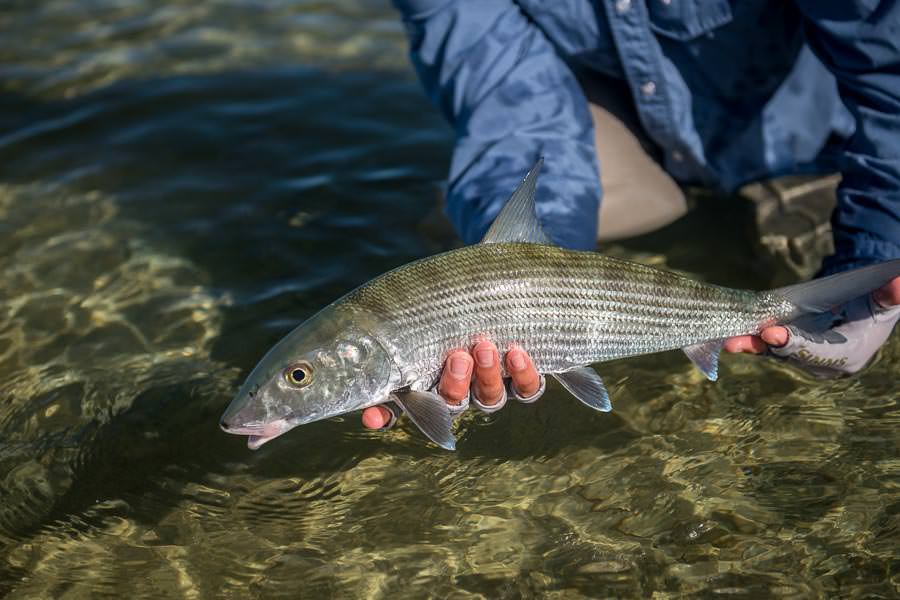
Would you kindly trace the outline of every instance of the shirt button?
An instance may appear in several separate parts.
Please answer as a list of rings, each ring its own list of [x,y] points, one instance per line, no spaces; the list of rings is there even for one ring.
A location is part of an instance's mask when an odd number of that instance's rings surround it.
[[[674,151],[673,151],[671,155],[673,160],[680,163],[684,160],[684,156],[683,155],[680,151],[676,150]]]
[[[671,5],[672,1],[673,0],[660,0],[660,2],[664,5],[668,6]]]
[[[631,5],[631,0],[617,0],[615,4],[615,8],[618,13],[622,14],[626,12],[630,9]]]
[[[651,81],[645,81],[640,87],[641,93],[646,97],[650,97],[654,95],[656,91],[656,86],[655,82]]]

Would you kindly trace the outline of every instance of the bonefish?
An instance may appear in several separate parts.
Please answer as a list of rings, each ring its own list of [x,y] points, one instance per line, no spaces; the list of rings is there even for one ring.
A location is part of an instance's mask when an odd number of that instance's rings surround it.
[[[535,185],[541,164],[539,160],[510,198],[481,243],[412,262],[371,280],[328,306],[296,328],[270,350],[251,373],[221,419],[224,431],[246,436],[252,450],[297,426],[394,400],[429,438],[446,449],[455,449],[451,417],[444,400],[434,391],[447,353],[487,338],[503,349],[517,344],[529,353],[539,372],[551,375],[584,404],[598,411],[612,410],[605,383],[588,364],[680,348],[711,381],[717,378],[718,356],[725,338],[758,333],[764,328],[828,310],[883,285],[900,274],[899,259],[779,289],[761,292],[732,289],[700,282],[674,273],[592,252],[571,251],[554,245],[542,230],[534,210]]]

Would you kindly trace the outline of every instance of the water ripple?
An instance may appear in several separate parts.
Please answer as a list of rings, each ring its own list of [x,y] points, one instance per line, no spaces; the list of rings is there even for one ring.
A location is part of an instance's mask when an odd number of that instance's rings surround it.
[[[615,413],[596,415],[553,386],[539,403],[460,419],[458,453],[438,451],[406,421],[388,433],[363,432],[356,414],[299,428],[255,452],[218,429],[216,421],[242,378],[265,350],[299,321],[360,283],[399,264],[458,243],[436,207],[453,137],[424,97],[407,67],[404,28],[386,3],[363,1],[176,0],[8,2],[1,10],[0,163],[0,484],[0,595],[11,598],[408,597],[500,598],[693,597],[897,597],[896,554],[900,522],[900,410],[896,388],[900,343],[896,335],[865,374],[844,380],[816,382],[768,359],[723,356],[720,382],[708,383],[678,351],[601,365],[599,371],[611,386]],[[701,204],[680,226],[683,237],[646,237],[647,249],[613,245],[606,251],[728,285],[757,286],[751,257],[733,249],[739,231],[721,224],[722,209]],[[702,231],[706,245],[683,243]]]

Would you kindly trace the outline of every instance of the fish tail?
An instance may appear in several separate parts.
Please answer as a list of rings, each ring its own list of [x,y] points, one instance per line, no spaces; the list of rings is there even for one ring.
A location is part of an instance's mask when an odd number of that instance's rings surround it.
[[[843,272],[806,282],[772,290],[772,293],[778,294],[792,302],[798,309],[799,313],[820,313],[828,311],[853,299],[864,295],[884,285],[894,278],[900,276],[900,259],[893,260]]]

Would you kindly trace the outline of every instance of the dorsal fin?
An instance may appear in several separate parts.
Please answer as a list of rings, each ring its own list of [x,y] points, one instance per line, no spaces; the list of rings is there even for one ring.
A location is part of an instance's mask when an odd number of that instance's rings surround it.
[[[551,240],[542,229],[536,215],[534,199],[535,195],[537,178],[543,163],[543,157],[538,160],[506,203],[482,240],[483,243],[520,242],[542,244],[552,244]]]

